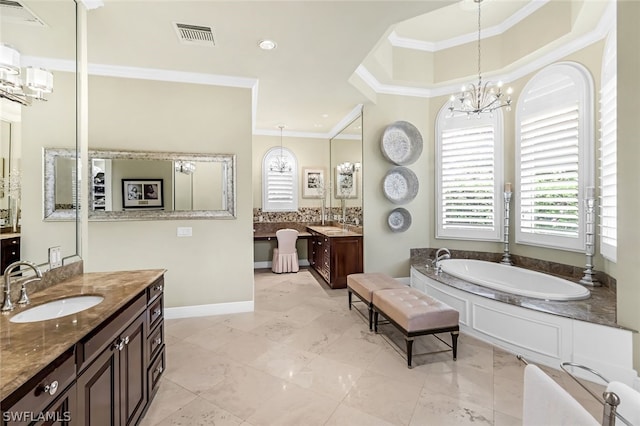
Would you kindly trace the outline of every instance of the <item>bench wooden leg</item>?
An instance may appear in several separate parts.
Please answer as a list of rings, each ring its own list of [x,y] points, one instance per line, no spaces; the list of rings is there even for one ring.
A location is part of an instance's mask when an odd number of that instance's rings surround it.
[[[348,290],[348,302],[349,310],[352,310],[352,294],[351,290]]]
[[[451,333],[452,339],[452,344],[453,360],[455,361],[457,358],[457,343],[459,332],[457,331],[455,331]]]
[[[410,338],[406,339],[407,360],[408,368],[412,368],[412,353],[413,339],[408,339]]]
[[[372,331],[373,327],[373,308],[372,304],[369,304],[368,307],[369,330]]]
[[[374,330],[376,334],[378,331],[378,315],[379,315],[377,311],[373,311],[373,318]]]

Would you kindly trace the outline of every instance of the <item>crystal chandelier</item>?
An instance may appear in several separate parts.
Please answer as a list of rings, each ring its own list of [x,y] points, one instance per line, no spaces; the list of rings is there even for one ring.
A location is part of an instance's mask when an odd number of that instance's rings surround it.
[[[343,162],[345,163],[338,164],[337,167],[339,173],[344,174],[352,174],[359,171],[361,167],[361,163],[357,162],[355,163],[347,162]]]
[[[286,160],[283,150],[283,131],[284,125],[279,126],[280,132],[280,155],[273,160],[270,165],[270,171],[275,171],[281,173],[287,172],[291,172],[292,168],[290,164]]]
[[[463,86],[459,94],[451,96],[449,110],[453,116],[459,113],[465,114],[469,117],[474,114],[479,117],[483,114],[490,113],[497,109],[506,107],[507,111],[511,111],[511,99],[512,89],[509,87],[506,91],[507,98],[503,100],[502,82],[495,83],[488,81],[483,83],[481,71],[481,4],[482,0],[474,0],[478,5],[478,37],[477,41],[478,63],[478,80],[477,85],[473,83]]]
[[[44,95],[53,92],[53,74],[49,71],[41,68],[27,67],[22,71],[20,67],[20,55],[19,51],[8,45],[0,43],[0,98],[5,98],[11,101],[20,103],[25,106],[30,106],[33,99],[37,100],[46,101]]]

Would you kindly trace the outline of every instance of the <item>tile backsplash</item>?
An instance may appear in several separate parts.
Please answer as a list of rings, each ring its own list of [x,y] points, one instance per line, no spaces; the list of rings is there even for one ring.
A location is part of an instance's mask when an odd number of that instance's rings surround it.
[[[263,212],[261,208],[253,208],[253,222],[321,222],[321,207],[300,207],[297,211],[291,212]],[[355,224],[362,225],[362,207],[348,207],[346,210],[346,222],[350,224]],[[342,213],[339,207],[325,208],[327,216],[326,219],[328,221],[341,219]]]

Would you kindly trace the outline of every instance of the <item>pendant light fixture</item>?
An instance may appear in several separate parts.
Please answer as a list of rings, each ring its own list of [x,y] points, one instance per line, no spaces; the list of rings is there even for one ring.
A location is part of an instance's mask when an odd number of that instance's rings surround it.
[[[449,110],[452,115],[465,114],[469,117],[475,114],[479,117],[484,114],[490,114],[497,109],[505,107],[509,112],[511,108],[511,99],[512,89],[509,87],[504,93],[502,87],[502,82],[495,83],[488,81],[483,83],[481,69],[481,4],[482,0],[473,0],[478,6],[478,32],[477,47],[478,69],[478,79],[477,84],[471,83],[462,87],[460,94],[451,96]],[[503,98],[506,91],[506,99]]]
[[[281,173],[287,172],[291,172],[292,168],[290,164],[286,160],[283,149],[283,133],[284,125],[279,125],[280,133],[280,155],[273,160],[270,165],[270,171],[275,171]]]

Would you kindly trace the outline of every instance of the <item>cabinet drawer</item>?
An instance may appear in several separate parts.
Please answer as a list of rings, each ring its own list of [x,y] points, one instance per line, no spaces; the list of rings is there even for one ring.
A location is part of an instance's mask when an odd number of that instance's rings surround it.
[[[111,319],[105,321],[106,325],[93,333],[89,337],[77,344],[76,358],[79,372],[88,365],[88,362],[100,353],[103,349],[112,344],[114,339],[121,333],[131,320],[143,312],[146,306],[146,294],[142,291],[136,298],[119,313],[114,315]]]
[[[159,326],[155,330],[150,333],[147,342],[148,351],[147,349],[148,357],[148,362],[155,357],[164,343],[164,336],[163,323],[161,322]]]
[[[148,370],[148,394],[149,400],[152,398],[157,390],[159,383],[159,381],[165,369],[165,347],[166,346],[162,345],[157,357],[152,363]]]
[[[33,413],[34,416],[44,410],[56,400],[75,379],[75,361],[73,355],[73,350],[71,349],[64,354],[48,367],[43,370],[43,374],[39,377],[34,377],[34,379],[26,384],[30,389],[24,394],[20,388],[18,391],[23,396],[9,407],[2,407],[2,411],[15,413],[28,412]]]
[[[147,288],[147,299],[148,303],[150,303],[162,294],[164,285],[164,281],[163,278],[160,278]]]
[[[163,318],[163,296],[159,296],[153,303],[149,305],[148,310],[148,331],[152,330]]]

